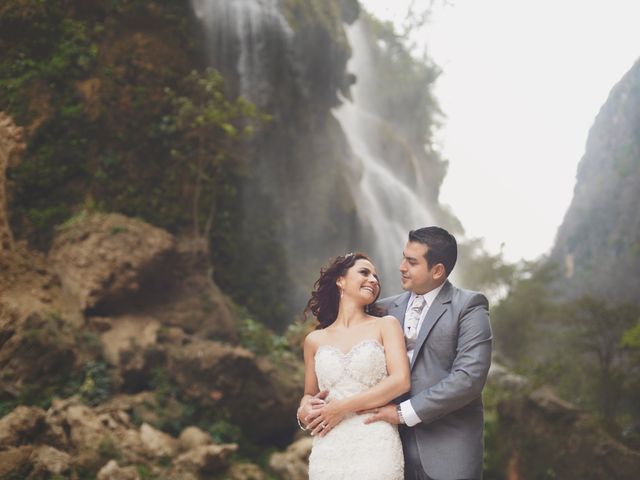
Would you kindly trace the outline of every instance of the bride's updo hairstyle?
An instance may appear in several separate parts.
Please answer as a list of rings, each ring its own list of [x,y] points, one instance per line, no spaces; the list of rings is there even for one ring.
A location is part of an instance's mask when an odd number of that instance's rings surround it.
[[[349,269],[360,259],[371,261],[369,257],[363,253],[358,252],[336,257],[327,267],[323,267],[320,272],[320,276],[314,285],[314,289],[304,311],[305,318],[309,311],[315,316],[319,323],[315,329],[322,329],[328,327],[336,320],[338,312],[340,299],[340,292],[336,282],[338,278],[344,276]],[[374,305],[380,294],[380,288],[378,294],[371,304],[365,306],[365,312],[371,315],[378,316],[383,316],[382,309]]]

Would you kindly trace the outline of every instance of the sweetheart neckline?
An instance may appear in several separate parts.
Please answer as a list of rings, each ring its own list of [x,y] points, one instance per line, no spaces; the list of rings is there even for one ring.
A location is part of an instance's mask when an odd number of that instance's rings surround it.
[[[374,339],[365,339],[360,341],[355,344],[345,352],[339,348],[333,345],[329,344],[325,344],[318,347],[314,356],[318,354],[322,348],[328,348],[336,351],[344,357],[348,357],[356,348],[368,343],[373,343],[379,347],[384,351],[384,346],[378,340]]]

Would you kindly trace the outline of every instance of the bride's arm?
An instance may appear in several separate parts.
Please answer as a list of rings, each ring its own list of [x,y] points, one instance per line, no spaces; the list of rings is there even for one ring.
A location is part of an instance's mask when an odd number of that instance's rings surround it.
[[[313,433],[321,432],[320,426],[323,422],[328,426],[323,429],[323,434],[339,423],[346,414],[382,406],[387,404],[392,400],[410,389],[410,377],[408,360],[403,332],[397,319],[391,316],[380,318],[382,339],[385,350],[385,355],[387,366],[388,376],[371,388],[366,391],[344,399],[334,400],[322,408],[319,417],[309,424],[309,428],[315,429]]]
[[[315,353],[317,349],[317,330],[308,334],[305,339],[303,347],[304,355],[305,374],[304,387],[304,393],[296,413],[299,421],[303,423],[307,421],[306,417],[310,414],[312,409],[324,405],[324,398],[326,394],[318,396],[319,388],[315,371]]]

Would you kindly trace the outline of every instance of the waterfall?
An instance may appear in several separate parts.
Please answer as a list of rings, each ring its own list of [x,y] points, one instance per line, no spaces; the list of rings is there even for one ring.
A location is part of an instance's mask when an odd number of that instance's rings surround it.
[[[292,32],[286,20],[278,9],[278,0],[191,0],[194,13],[203,26],[208,64],[222,72],[228,80],[236,77],[240,86],[238,93],[259,105],[265,105],[271,97],[280,74],[274,66],[273,60],[278,54],[287,53]]]
[[[352,192],[355,198],[360,220],[373,237],[369,243],[375,250],[371,252],[390,290],[397,290],[398,267],[409,230],[434,224],[434,217],[426,206],[429,197],[423,171],[414,155],[407,149],[401,158],[386,158],[378,151],[376,138],[379,133],[390,128],[387,122],[372,110],[372,96],[377,94],[371,84],[376,74],[371,68],[370,51],[361,20],[357,20],[353,25],[347,28],[347,34],[352,50],[352,56],[347,66],[348,70],[356,75],[357,81],[352,87],[352,101],[343,98],[343,104],[334,110],[334,114],[342,126],[354,155],[345,160],[346,166],[352,174]]]
[[[384,119],[374,101],[380,93],[375,65],[368,60],[374,46],[367,43],[365,23],[359,20],[350,27],[344,26],[352,53],[346,69],[358,76],[351,90],[353,101],[342,98],[342,105],[330,110],[336,104],[335,93],[346,89],[350,78],[344,73],[348,54],[339,22],[334,32],[321,22],[315,23],[298,12],[303,20],[293,31],[281,10],[284,2],[277,0],[191,0],[194,13],[201,24],[208,64],[223,74],[232,95],[243,95],[274,119],[246,145],[245,154],[250,173],[242,187],[243,214],[237,220],[240,248],[228,265],[238,265],[248,257],[256,259],[242,284],[245,289],[270,289],[274,279],[287,278],[287,287],[279,291],[292,316],[308,298],[310,288],[319,268],[329,257],[359,249],[370,254],[378,267],[385,295],[400,291],[398,267],[409,230],[434,223],[427,205],[437,206],[433,191],[426,185],[425,156],[408,138],[402,127]],[[315,6],[310,8],[314,15],[321,15]],[[291,320],[283,316],[280,325]]]

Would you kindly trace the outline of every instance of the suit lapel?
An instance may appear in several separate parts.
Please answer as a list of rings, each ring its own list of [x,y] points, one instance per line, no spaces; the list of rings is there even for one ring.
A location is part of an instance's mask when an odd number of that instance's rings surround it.
[[[434,300],[432,305],[430,306],[426,316],[420,328],[414,349],[411,361],[410,368],[412,368],[425,341],[434,326],[447,309],[452,297],[453,288],[450,282],[447,280],[442,289]]]
[[[388,310],[388,314],[393,316],[399,320],[401,325],[404,330],[404,318],[407,307],[411,295],[408,291],[407,293],[401,295],[393,302]]]

